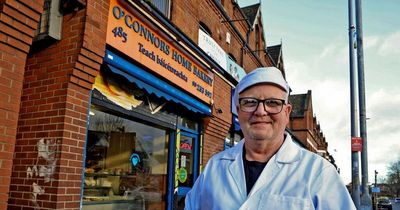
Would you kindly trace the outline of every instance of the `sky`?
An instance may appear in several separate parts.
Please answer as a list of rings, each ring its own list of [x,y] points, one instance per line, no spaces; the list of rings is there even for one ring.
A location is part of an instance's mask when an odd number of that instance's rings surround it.
[[[282,43],[283,56],[287,80],[292,89],[292,94],[302,94],[312,90],[313,111],[328,143],[328,151],[335,159],[337,165],[340,169],[342,179],[346,184],[351,182],[351,148],[350,117],[350,95],[348,33],[348,0],[262,0],[262,13],[265,39],[268,47]],[[400,0],[363,0],[362,5],[362,20],[364,47],[364,65],[366,104],[367,134],[369,183],[374,183],[374,170],[378,171],[378,182],[385,177],[388,165],[394,161],[400,159],[400,23]],[[258,0],[238,0],[241,7],[258,3]]]

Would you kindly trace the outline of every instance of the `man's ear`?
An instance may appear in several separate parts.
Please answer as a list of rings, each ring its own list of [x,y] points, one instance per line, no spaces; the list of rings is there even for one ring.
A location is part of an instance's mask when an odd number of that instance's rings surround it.
[[[292,108],[291,104],[287,104],[285,110],[287,114],[288,118],[289,117],[292,110]]]

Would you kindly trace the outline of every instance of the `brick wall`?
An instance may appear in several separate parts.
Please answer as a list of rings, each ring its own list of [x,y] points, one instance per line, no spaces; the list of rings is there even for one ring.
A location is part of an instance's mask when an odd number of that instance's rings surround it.
[[[204,132],[203,157],[202,161],[204,166],[211,156],[218,152],[222,151],[224,147],[224,140],[228,135],[229,129],[231,125],[232,121],[231,112],[231,96],[230,92],[231,90],[230,86],[218,76],[214,78],[214,95],[213,116],[208,118],[205,123]],[[217,113],[216,110],[218,108],[222,109],[222,113]]]
[[[0,209],[6,209],[8,197],[13,154],[17,129],[17,125],[20,103],[22,86],[24,74],[24,68],[27,56],[42,10],[43,4],[43,0],[25,1],[6,0],[0,2],[0,94],[0,186]]]
[[[245,40],[248,26],[244,21],[233,22],[240,34],[236,34],[236,31],[231,27],[229,23],[220,23],[224,18],[221,12],[214,1],[209,0],[205,1],[197,0],[192,1],[174,1],[171,12],[171,21],[185,34],[197,44],[198,38],[199,22],[203,22],[212,32],[211,37],[223,48],[225,52],[233,55],[236,59],[239,65],[242,55],[242,48],[244,44],[240,36]],[[214,94],[213,117],[206,120],[205,124],[203,154],[203,164],[205,164],[212,155],[223,150],[224,140],[227,136],[232,122],[231,107],[231,86],[216,75],[214,86]],[[224,8],[227,14],[233,19],[242,19],[243,17],[238,10],[239,8],[230,1],[225,1]],[[243,56],[243,67],[248,71],[255,69],[258,65],[258,61],[246,50]],[[270,59],[263,56],[261,59],[264,66],[272,66]],[[226,35],[228,32],[231,36],[231,41],[229,45],[226,41]],[[222,109],[222,113],[217,113],[216,110],[218,108]],[[250,43],[249,46],[254,46],[254,43]],[[255,36],[253,31],[251,36]]]
[[[104,54],[106,27],[108,16],[109,2],[105,0],[101,1],[88,0],[84,9],[65,15],[63,19],[62,39],[45,49],[30,54],[27,60],[25,79],[23,85],[14,160],[10,190],[9,209],[30,209],[34,208],[45,209],[79,209],[80,201],[83,160],[90,92],[94,79],[100,68]]]
[[[3,0],[0,4],[0,97],[0,163],[2,170],[0,174],[0,209],[79,209],[86,126],[90,94],[90,90],[100,67],[104,55],[106,27],[108,16],[109,0],[86,0],[86,8],[65,15],[63,19],[62,39],[43,50],[35,49],[27,57],[42,9],[44,0],[28,1]],[[188,36],[197,43],[198,25],[199,20],[209,24],[214,32],[213,37],[227,52],[233,54],[240,63],[242,42],[229,25],[220,23],[221,15],[213,1],[174,1],[171,20]],[[224,139],[228,134],[231,123],[230,85],[216,75],[215,79],[213,116],[205,121],[203,164],[214,154],[223,149]],[[244,53],[244,67],[248,70],[255,68],[257,63],[252,55]],[[232,5],[225,5],[229,15],[237,14]],[[241,33],[246,32],[244,23],[235,23]],[[229,46],[225,41],[226,32],[231,33],[232,40]],[[222,113],[215,112],[216,108],[221,108]]]
[[[195,0],[191,1],[174,1],[171,13],[171,21],[178,26],[180,30],[196,43],[198,42],[198,38],[199,22],[202,22],[208,26],[212,32],[211,37],[223,48],[225,52],[233,55],[236,59],[238,64],[240,64],[242,50],[241,50],[244,44],[239,37],[240,35],[245,40],[248,27],[243,21],[234,22],[235,27],[237,28],[240,34],[236,34],[235,30],[227,23],[220,23],[224,18],[218,9],[215,2],[210,0],[205,1],[199,0]],[[258,62],[254,56],[246,49],[243,55],[243,66],[246,71],[251,71],[257,67]],[[237,17],[238,12],[234,12],[239,9],[230,1],[226,1],[224,7],[228,15],[233,19],[241,19],[244,17]],[[260,53],[260,56],[263,66],[273,66],[269,58],[264,56],[264,53]],[[227,32],[231,34],[231,42],[229,45],[226,41],[226,34]],[[255,45],[254,39],[250,39],[249,47],[250,45],[253,49]],[[254,31],[251,31],[250,37],[254,37]],[[260,46],[264,46],[262,42]]]

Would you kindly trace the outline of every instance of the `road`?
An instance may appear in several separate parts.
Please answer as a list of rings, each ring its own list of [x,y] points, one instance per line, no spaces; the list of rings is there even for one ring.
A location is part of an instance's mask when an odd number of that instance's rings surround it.
[[[393,209],[391,210],[400,210],[400,203],[399,202],[397,203],[394,202],[394,200],[391,200],[392,205]]]
[[[390,200],[390,201],[392,204],[392,210],[400,210],[400,203],[399,202],[397,203],[396,204],[394,200]],[[382,209],[377,209],[380,210],[384,210]]]

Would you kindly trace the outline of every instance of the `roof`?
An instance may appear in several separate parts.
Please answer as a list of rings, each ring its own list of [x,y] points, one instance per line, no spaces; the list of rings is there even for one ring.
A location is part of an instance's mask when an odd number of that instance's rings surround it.
[[[308,96],[312,97],[311,96],[311,91],[309,91],[305,94],[301,94],[291,95],[289,97],[289,102],[291,103],[292,107],[292,111],[290,115],[290,117],[304,117],[305,115],[305,111],[308,110],[309,98]]]
[[[280,45],[276,45],[267,47],[267,52],[269,53],[275,64],[278,64],[279,62],[282,46],[282,44],[278,44]]]
[[[249,22],[251,23],[249,24],[253,26],[259,10],[261,5],[262,4],[258,3],[256,4],[244,7],[241,8],[243,12],[246,16],[247,17]]]

